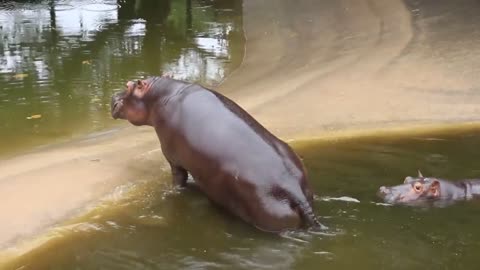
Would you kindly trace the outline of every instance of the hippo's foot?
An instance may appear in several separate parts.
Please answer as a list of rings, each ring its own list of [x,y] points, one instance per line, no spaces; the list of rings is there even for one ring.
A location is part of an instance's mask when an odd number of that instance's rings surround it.
[[[188,175],[188,173],[186,170],[179,166],[177,166],[170,164],[171,168],[172,177],[172,181],[175,186],[182,187],[182,188],[186,187]]]

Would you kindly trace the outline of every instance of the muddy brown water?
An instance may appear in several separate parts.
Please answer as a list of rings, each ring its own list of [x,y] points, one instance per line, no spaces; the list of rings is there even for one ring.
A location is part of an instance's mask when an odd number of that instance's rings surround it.
[[[460,203],[446,208],[418,208],[382,205],[374,194],[379,186],[400,183],[406,175],[415,175],[418,168],[425,174],[454,179],[480,177],[479,161],[480,131],[385,138],[379,137],[321,142],[301,142],[294,145],[306,164],[316,194],[315,211],[329,228],[323,235],[306,232],[291,232],[280,236],[263,233],[245,224],[211,204],[207,198],[192,186],[179,192],[170,185],[168,172],[155,176],[149,175],[139,176],[129,189],[128,197],[108,202],[84,216],[56,229],[50,241],[29,253],[13,260],[7,269],[353,269],[477,269],[480,237],[478,233],[480,202],[473,201]]]

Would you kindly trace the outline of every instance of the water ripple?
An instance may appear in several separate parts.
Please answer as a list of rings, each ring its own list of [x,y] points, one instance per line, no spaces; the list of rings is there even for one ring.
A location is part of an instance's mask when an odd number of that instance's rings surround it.
[[[336,197],[331,197],[326,196],[319,198],[320,201],[324,201],[328,202],[333,201],[337,201],[348,202],[359,203],[361,202],[357,199],[350,197],[346,196]]]
[[[56,12],[58,12],[70,10],[75,9],[75,6],[68,4],[56,4],[54,9],[55,9]]]
[[[112,11],[117,10],[118,6],[113,4],[103,4],[98,3],[94,4],[89,4],[83,5],[82,4],[81,9],[88,11],[99,12]]]

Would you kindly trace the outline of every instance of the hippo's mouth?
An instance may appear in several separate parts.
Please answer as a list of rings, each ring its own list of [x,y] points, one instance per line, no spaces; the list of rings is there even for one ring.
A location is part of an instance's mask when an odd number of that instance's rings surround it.
[[[387,195],[382,198],[385,203],[390,204],[398,204],[403,203],[403,198],[401,196]]]
[[[411,194],[404,190],[399,190],[394,188],[388,187],[380,187],[376,195],[381,198],[385,203],[389,204],[413,206],[420,206],[428,204],[428,200],[420,196],[416,196]]]
[[[377,196],[381,198],[385,203],[393,204],[398,203],[402,201],[403,197],[398,195],[399,194],[394,194],[390,188],[384,187],[382,186],[377,192]]]
[[[121,118],[121,110],[123,106],[123,99],[116,99],[112,102],[111,109],[111,114],[114,119],[118,119]]]

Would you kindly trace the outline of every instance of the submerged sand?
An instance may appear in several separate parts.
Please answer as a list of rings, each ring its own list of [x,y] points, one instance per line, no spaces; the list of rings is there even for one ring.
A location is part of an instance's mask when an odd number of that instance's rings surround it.
[[[406,133],[463,125],[468,128],[477,126],[480,108],[480,96],[476,90],[480,82],[480,48],[468,19],[478,13],[466,13],[459,10],[454,25],[445,24],[445,19],[456,14],[435,12],[435,7],[426,6],[414,9],[401,1],[366,0],[336,1],[298,0],[244,0],[244,28],[247,41],[245,58],[241,66],[222,83],[218,90],[235,100],[275,134],[286,140],[293,140],[342,135],[366,134],[401,130]],[[47,228],[77,213],[87,205],[93,205],[119,185],[142,178],[153,178],[167,168],[160,151],[158,141],[152,129],[131,127],[124,128],[63,145],[50,147],[0,162],[0,248],[8,248],[9,253],[21,252],[19,241],[45,232]]]

